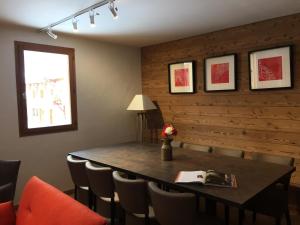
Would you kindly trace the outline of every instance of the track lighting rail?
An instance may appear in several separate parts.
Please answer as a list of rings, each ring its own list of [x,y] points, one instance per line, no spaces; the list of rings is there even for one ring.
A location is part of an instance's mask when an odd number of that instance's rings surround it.
[[[112,3],[116,0],[104,0],[102,1],[84,9],[77,12],[71,15],[49,25],[41,29],[40,28],[40,32],[48,32],[46,31],[50,29],[48,28],[52,28],[63,23],[79,16],[85,13],[90,12],[90,11],[105,5],[111,3]]]

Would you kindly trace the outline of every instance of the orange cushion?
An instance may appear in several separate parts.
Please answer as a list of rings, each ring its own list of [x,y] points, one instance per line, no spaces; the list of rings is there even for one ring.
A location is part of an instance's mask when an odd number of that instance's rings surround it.
[[[13,205],[11,201],[10,202],[2,203],[0,205],[0,225],[15,225],[15,214]]]
[[[52,186],[42,181],[38,177],[33,177],[26,185],[24,189],[23,194],[20,201],[19,208],[17,214],[17,220],[16,225],[86,225],[106,225],[106,220],[85,206],[58,190]]]

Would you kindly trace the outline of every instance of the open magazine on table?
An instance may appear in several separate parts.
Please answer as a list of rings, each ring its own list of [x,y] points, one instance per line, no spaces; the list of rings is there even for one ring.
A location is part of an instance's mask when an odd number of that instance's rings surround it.
[[[237,188],[237,183],[235,175],[231,174],[227,174],[215,171],[216,170],[208,170],[206,171],[180,171],[177,176],[175,180],[175,183],[199,183],[205,185],[217,186],[222,187],[228,187]]]

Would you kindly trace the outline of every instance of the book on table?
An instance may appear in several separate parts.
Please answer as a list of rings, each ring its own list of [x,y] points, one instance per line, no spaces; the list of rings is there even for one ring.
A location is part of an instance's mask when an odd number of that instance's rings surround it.
[[[175,183],[199,183],[205,185],[217,186],[222,187],[228,187],[237,188],[237,183],[235,175],[231,174],[227,174],[215,171],[216,170],[208,170],[206,171],[180,171],[177,176],[175,180]]]

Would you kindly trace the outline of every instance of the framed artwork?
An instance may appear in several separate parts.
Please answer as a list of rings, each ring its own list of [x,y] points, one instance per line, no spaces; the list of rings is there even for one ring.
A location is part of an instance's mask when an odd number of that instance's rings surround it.
[[[195,62],[193,61],[188,61],[186,62],[182,62],[169,64],[169,93],[174,94],[182,94],[195,93]]]
[[[291,58],[292,54],[292,46],[284,46],[280,47],[249,52],[249,60],[250,86],[250,90],[257,90],[285,88],[291,88],[293,87]]]
[[[206,58],[204,64],[204,89],[206,92],[219,91],[233,91],[237,89],[236,74],[236,54],[232,54],[228,55],[220,56],[216,57]]]

